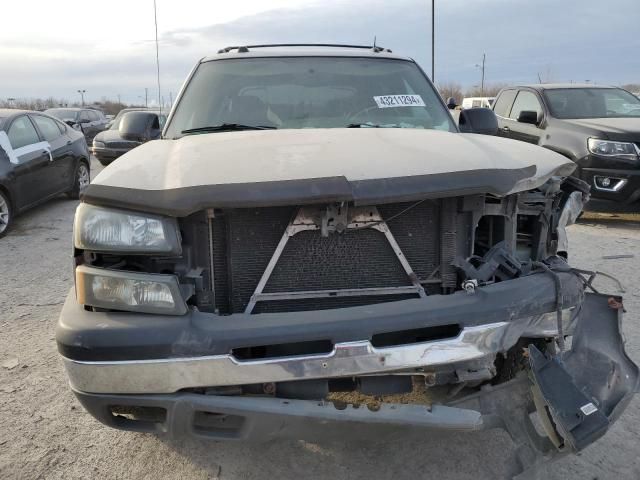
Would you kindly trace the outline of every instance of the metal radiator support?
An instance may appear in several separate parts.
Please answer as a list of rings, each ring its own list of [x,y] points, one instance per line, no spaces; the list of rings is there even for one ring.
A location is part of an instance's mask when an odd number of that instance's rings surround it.
[[[258,283],[252,296],[245,309],[245,313],[251,313],[258,302],[262,301],[296,299],[321,298],[331,298],[349,296],[395,295],[417,294],[421,297],[426,297],[426,293],[419,280],[387,225],[379,213],[376,207],[352,208],[348,213],[334,207],[328,208],[324,214],[311,207],[302,207],[298,211],[294,219],[290,221]],[[410,286],[321,290],[296,291],[264,293],[265,288],[290,238],[303,231],[318,230],[325,236],[332,232],[339,233],[347,229],[362,229],[371,228],[383,233],[410,281]],[[344,226],[344,217],[348,219]],[[455,236],[454,238],[454,254],[455,252]]]

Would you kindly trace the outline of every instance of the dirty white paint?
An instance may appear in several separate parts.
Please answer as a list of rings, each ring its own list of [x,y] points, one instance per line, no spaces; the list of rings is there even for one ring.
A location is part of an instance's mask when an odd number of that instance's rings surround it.
[[[129,152],[96,177],[94,184],[149,190],[160,190],[196,186],[322,178],[339,176],[351,181],[494,169],[518,169],[536,166],[535,174],[517,183],[512,192],[527,190],[543,184],[553,175],[567,176],[575,169],[575,164],[559,154],[532,144],[493,136],[455,133],[424,129],[373,128],[369,129],[298,129],[262,131],[225,132],[186,136],[176,140],[159,140],[149,142]]]
[[[9,140],[8,136],[5,131],[0,131],[0,145],[5,151],[9,157],[10,162],[14,164],[19,164],[21,157],[27,154],[38,151],[47,151],[50,161],[53,159],[49,142],[40,142],[24,146],[17,149],[13,149]]]

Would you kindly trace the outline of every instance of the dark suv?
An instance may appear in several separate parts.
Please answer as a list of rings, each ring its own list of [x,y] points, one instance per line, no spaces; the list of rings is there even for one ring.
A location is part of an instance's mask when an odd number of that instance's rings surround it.
[[[108,129],[97,134],[93,140],[91,150],[102,165],[106,166],[125,153],[147,141],[159,139],[161,135],[161,130],[167,117],[158,110],[132,108],[122,110],[110,124]],[[134,132],[123,135],[120,130],[122,123],[130,130],[134,128]]]
[[[537,144],[560,153],[578,164],[574,175],[591,184],[593,197],[630,203],[640,199],[640,100],[630,93],[620,88],[589,85],[565,84],[542,84],[504,88],[498,95],[493,107],[498,119],[499,127],[498,135]]]
[[[44,113],[55,117],[63,121],[73,128],[83,133],[85,137],[87,144],[90,145],[94,137],[100,132],[107,128],[108,121],[102,112],[97,110],[86,108],[56,108],[46,110]]]

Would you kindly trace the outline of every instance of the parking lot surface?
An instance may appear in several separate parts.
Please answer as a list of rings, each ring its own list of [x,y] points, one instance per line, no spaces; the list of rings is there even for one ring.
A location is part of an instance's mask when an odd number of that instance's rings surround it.
[[[18,217],[12,231],[0,243],[0,479],[76,479],[93,478],[116,479],[323,479],[327,478],[372,479],[502,479],[513,466],[513,444],[504,432],[496,431],[444,436],[425,431],[408,439],[399,436],[348,441],[338,439],[330,442],[274,441],[267,443],[222,443],[187,440],[178,442],[142,434],[117,431],[103,426],[86,413],[69,390],[54,340],[56,321],[66,294],[73,284],[70,254],[73,212],[77,203],[61,197]],[[585,215],[579,224],[570,228],[572,264],[576,267],[606,272],[619,278],[626,288],[625,301],[626,314],[624,327],[629,355],[636,363],[640,362],[640,288],[638,284],[640,265],[640,214],[605,212]],[[599,479],[634,480],[640,478],[640,399],[636,398],[606,436],[577,456],[566,457],[548,467],[547,479]],[[603,278],[595,282],[602,290],[617,293],[615,283]],[[630,258],[604,259],[609,255],[634,255]],[[92,165],[94,175],[101,168],[95,160]]]

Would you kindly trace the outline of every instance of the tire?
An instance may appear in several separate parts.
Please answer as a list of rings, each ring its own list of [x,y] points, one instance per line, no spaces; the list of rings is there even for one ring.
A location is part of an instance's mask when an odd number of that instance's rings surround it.
[[[0,189],[0,238],[6,235],[10,229],[13,221],[13,214],[10,200],[6,192]]]
[[[74,199],[79,199],[81,194],[86,188],[90,182],[90,174],[89,165],[86,160],[81,160],[78,164],[77,168],[75,173],[74,184],[72,188],[67,194],[69,198]]]

